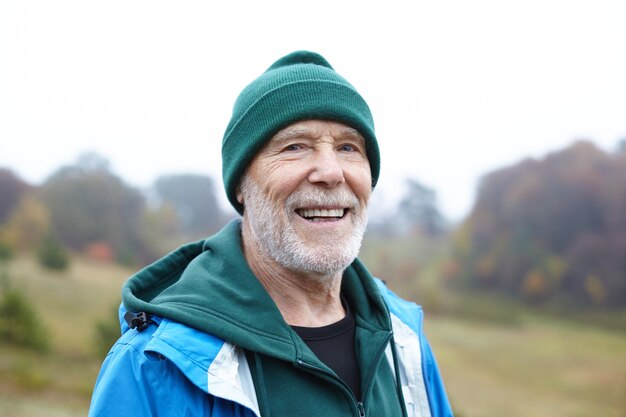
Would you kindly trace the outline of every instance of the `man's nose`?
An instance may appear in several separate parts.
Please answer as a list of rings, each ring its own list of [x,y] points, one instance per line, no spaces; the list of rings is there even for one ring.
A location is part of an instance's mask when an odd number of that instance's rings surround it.
[[[334,149],[325,148],[316,151],[312,163],[313,165],[309,174],[308,180],[313,184],[321,185],[330,188],[332,188],[340,184],[345,182],[344,169],[338,154]]]

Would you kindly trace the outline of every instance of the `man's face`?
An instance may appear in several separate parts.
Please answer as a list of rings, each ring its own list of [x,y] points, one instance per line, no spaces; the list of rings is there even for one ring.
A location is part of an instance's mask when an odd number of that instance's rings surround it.
[[[371,192],[371,173],[364,140],[355,130],[339,123],[326,121],[313,120],[298,122],[278,132],[255,157],[251,163],[241,185],[238,197],[244,204],[244,221],[249,223],[252,237],[263,252],[284,267],[295,271],[320,274],[329,274],[341,271],[351,263],[358,253],[367,222],[366,208]]]

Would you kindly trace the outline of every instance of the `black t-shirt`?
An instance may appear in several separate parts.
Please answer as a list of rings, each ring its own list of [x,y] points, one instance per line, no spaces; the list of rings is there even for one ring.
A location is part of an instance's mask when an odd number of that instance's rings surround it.
[[[344,308],[346,311],[346,316],[338,322],[322,327],[307,327],[291,326],[294,330],[303,340],[318,358],[336,373],[338,377],[348,385],[359,401],[361,397],[360,372],[355,351],[355,318],[347,303],[343,302]]]

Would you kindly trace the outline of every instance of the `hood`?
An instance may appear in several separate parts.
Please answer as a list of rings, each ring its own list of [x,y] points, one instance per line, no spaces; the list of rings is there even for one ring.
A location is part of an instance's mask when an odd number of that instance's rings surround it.
[[[283,318],[275,303],[251,271],[243,254],[241,239],[241,219],[229,223],[218,233],[210,238],[183,246],[135,274],[123,286],[122,297],[125,307],[132,312],[145,312],[164,317],[216,336],[249,350],[294,362],[302,346],[297,342],[299,338]],[[374,280],[360,261],[356,260],[344,273],[342,291],[355,312],[357,319],[366,321],[370,326],[383,330],[390,330],[391,326],[385,304]]]

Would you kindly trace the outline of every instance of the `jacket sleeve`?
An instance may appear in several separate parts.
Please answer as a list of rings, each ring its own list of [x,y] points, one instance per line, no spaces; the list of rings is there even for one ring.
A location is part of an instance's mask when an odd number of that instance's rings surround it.
[[[427,387],[427,391],[432,417],[453,417],[453,413],[450,405],[438,366],[429,343],[425,336],[422,333],[421,338],[423,365],[424,378],[428,381]]]
[[[128,330],[111,350],[104,362],[94,388],[88,417],[151,417],[181,415],[191,415],[212,416],[212,398],[191,384],[171,362],[161,356],[144,352],[143,348],[149,339],[152,331],[137,332],[136,330]]]

